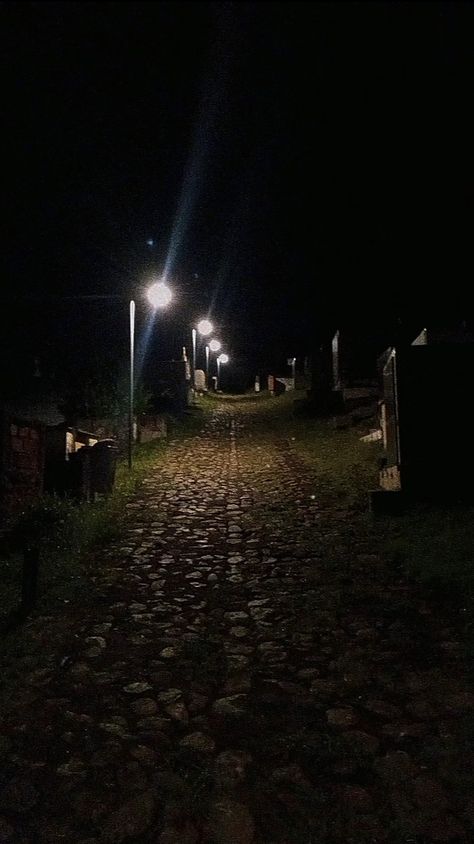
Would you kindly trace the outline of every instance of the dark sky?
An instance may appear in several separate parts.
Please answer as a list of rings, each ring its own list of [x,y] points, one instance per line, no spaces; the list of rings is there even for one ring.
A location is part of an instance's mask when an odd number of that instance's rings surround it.
[[[159,318],[162,336],[173,354],[189,334],[187,326],[210,307],[232,354],[264,362],[306,353],[320,330],[348,323],[375,337],[398,320],[417,328],[431,322],[472,321],[473,149],[472,119],[474,8],[472,3],[205,3],[2,3],[3,193],[7,215],[2,246],[2,278],[11,326],[48,336],[50,344],[70,342],[85,327],[112,343],[123,305],[85,300],[61,302],[46,297],[137,293],[150,275],[167,267],[176,298],[171,314]]]

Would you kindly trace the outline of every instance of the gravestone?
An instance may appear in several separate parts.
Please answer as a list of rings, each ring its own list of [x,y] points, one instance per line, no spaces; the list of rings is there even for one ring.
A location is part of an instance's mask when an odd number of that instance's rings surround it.
[[[339,361],[339,341],[340,333],[338,329],[334,335],[332,339],[332,361],[333,383],[333,389],[337,390],[340,389],[341,384],[340,384]]]
[[[206,389],[206,379],[205,372],[200,369],[196,369],[194,376],[194,384],[196,392],[204,392]]]
[[[400,489],[405,499],[427,501],[474,501],[474,442],[472,436],[469,387],[474,367],[474,342],[432,342],[424,330],[411,345],[390,350],[383,369],[384,407],[383,419],[385,454],[385,465],[380,474],[380,486],[386,490]]]

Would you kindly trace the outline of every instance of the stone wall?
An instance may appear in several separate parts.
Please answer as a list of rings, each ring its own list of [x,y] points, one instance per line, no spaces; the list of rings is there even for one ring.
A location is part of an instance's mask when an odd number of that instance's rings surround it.
[[[157,414],[155,415],[145,414],[140,416],[138,422],[138,430],[137,434],[138,438],[138,442],[143,443],[168,436],[167,435],[167,426],[166,419],[163,415]]]
[[[92,433],[99,439],[114,438],[121,450],[126,449],[128,442],[128,419],[106,418],[101,419],[89,418],[78,419],[78,428]],[[167,425],[165,416],[161,414],[143,414],[138,417],[134,426],[134,438],[139,442],[143,443],[167,436]]]
[[[40,423],[28,422],[12,417],[4,417],[1,432],[2,442],[0,472],[0,499],[3,509],[9,512],[17,510],[41,494],[43,490],[44,478],[45,444],[45,427]]]

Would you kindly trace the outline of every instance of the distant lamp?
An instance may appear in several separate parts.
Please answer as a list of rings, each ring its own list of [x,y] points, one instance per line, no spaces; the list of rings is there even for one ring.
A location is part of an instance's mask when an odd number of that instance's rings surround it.
[[[221,347],[221,342],[213,338],[207,346],[206,344],[206,384],[208,387],[209,377],[209,362],[210,352],[217,352]]]
[[[129,386],[129,413],[128,436],[128,469],[132,470],[133,435],[134,425],[134,399],[135,377],[134,368],[135,346],[135,302],[132,298],[129,303],[130,357]],[[171,301],[172,295],[170,288],[163,282],[155,282],[146,291],[147,298],[152,307],[155,309],[166,307]]]
[[[224,353],[223,353],[217,357],[217,372],[216,391],[219,387],[220,377],[220,368],[222,364],[224,364],[228,363],[229,359],[228,355]]]
[[[156,282],[149,287],[147,291],[147,296],[148,300],[154,309],[165,307],[170,303],[172,296],[170,288],[163,282]]]
[[[207,319],[201,319],[197,324],[196,328],[192,327],[192,384],[194,390],[195,384],[196,362],[196,346],[197,332],[202,336],[208,336],[213,330],[213,325],[211,321]],[[208,367],[208,361],[206,364],[206,370]],[[206,360],[207,358],[207,352],[206,354]]]
[[[206,319],[202,319],[197,325],[198,332],[203,336],[208,336],[213,330],[213,325],[210,321]]]

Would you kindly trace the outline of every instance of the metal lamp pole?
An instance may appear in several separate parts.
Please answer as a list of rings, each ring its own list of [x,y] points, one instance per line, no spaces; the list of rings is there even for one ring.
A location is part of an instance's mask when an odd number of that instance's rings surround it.
[[[216,392],[217,390],[219,385],[220,375],[220,369],[222,364],[224,364],[228,363],[229,359],[228,355],[224,353],[223,353],[217,357],[217,373]]]
[[[220,341],[216,339],[212,339],[209,344],[209,353],[207,351],[207,346],[206,349],[206,354],[208,354],[211,352],[216,353],[220,350],[221,346],[221,345]],[[216,383],[216,391],[217,389],[217,381]],[[219,368],[219,366],[216,367]]]
[[[209,359],[210,349],[209,345],[206,345],[205,349],[206,357],[206,387],[208,390],[209,386]]]
[[[129,308],[130,353],[129,386],[129,408],[128,431],[128,469],[132,470],[133,456],[134,426],[134,373],[135,319],[135,301],[130,299]],[[149,302],[155,311],[168,305],[172,297],[171,291],[164,282],[155,282],[147,289],[147,297]]]
[[[197,332],[194,327],[192,330],[192,388],[194,393],[195,383],[196,359],[196,340]]]
[[[132,299],[129,304],[130,347],[130,367],[129,390],[129,415],[128,448],[128,469],[132,469],[133,431],[134,407],[134,343],[135,321],[135,303]]]
[[[207,336],[213,329],[212,323],[207,319],[201,319],[197,325],[197,329],[195,328],[192,329],[192,347],[193,351],[192,358],[192,381],[193,393],[195,389],[196,356],[196,348],[197,330],[201,336]]]

